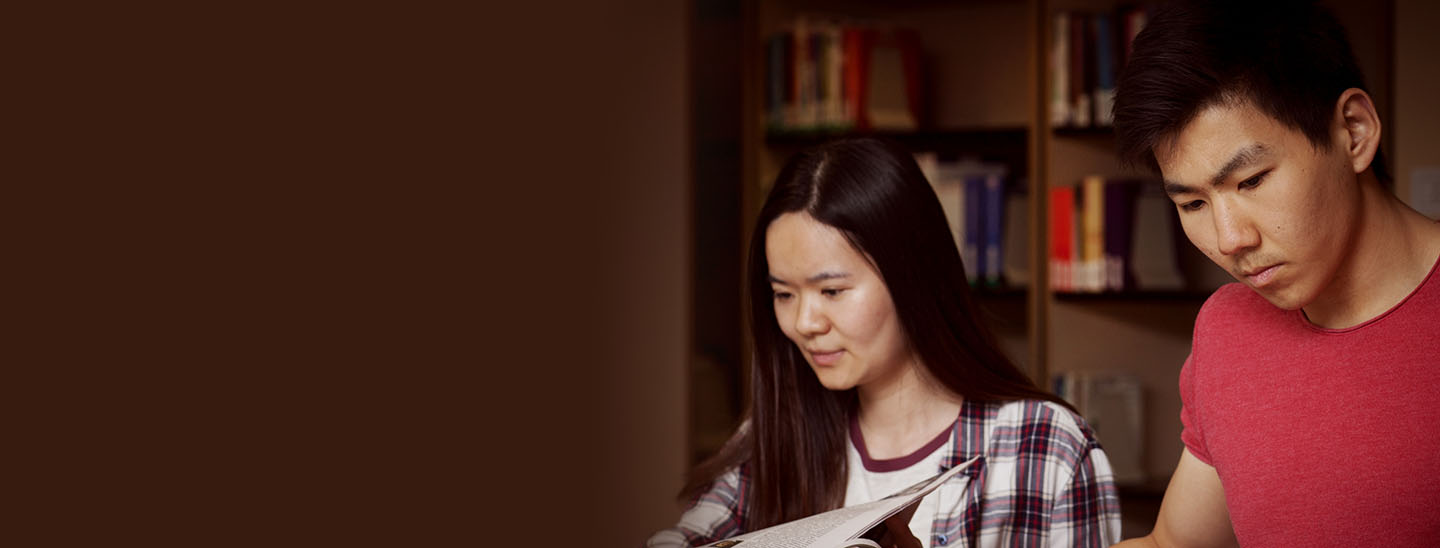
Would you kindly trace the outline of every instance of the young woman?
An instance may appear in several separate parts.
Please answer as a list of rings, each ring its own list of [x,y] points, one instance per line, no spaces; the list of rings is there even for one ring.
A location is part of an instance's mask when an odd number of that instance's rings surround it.
[[[762,209],[749,251],[748,284],[754,352],[747,418],[720,453],[694,470],[682,495],[692,502],[678,524],[649,538],[648,546],[697,546],[833,509],[878,499],[979,455],[977,463],[925,498],[908,525],[923,546],[1107,546],[1119,540],[1119,507],[1109,464],[1088,426],[1061,401],[1038,388],[1005,357],[978,318],[960,258],[940,204],[909,152],[890,142],[853,138],[800,152],[783,167]]]

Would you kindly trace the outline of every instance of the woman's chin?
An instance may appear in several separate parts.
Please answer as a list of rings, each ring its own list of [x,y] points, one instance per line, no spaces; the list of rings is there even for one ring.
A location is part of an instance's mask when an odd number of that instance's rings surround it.
[[[827,389],[833,391],[841,391],[848,390],[855,387],[855,383],[852,379],[838,375],[827,375],[821,372],[817,371],[817,378],[822,386]]]

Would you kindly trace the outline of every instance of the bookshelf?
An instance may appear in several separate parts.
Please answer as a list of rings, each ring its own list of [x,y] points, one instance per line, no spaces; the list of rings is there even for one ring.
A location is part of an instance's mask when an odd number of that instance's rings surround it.
[[[1147,533],[1181,450],[1177,375],[1188,353],[1194,317],[1210,291],[1231,279],[1185,241],[1176,226],[1176,260],[1185,285],[1168,290],[1079,293],[1056,292],[1048,279],[1049,239],[1048,192],[1034,191],[1078,183],[1086,176],[1150,178],[1150,174],[1121,166],[1114,157],[1115,135],[1109,127],[1053,127],[1051,121],[1049,58],[1056,12],[1116,12],[1125,4],[1115,0],[981,0],[954,2],[915,0],[881,3],[856,0],[736,0],[740,93],[726,108],[739,107],[736,140],[739,169],[733,189],[739,223],[731,228],[739,245],[722,248],[738,273],[763,196],[785,160],[799,149],[850,133],[827,131],[772,131],[766,113],[766,39],[801,15],[885,24],[914,30],[923,47],[925,115],[917,131],[866,133],[893,138],[912,148],[953,156],[969,156],[1008,166],[1011,181],[1027,197],[1029,282],[1021,287],[976,288],[982,308],[1007,353],[1045,387],[1058,374],[1116,372],[1135,376],[1143,388],[1142,481],[1122,486],[1126,537]],[[1386,120],[1389,115],[1390,51],[1387,45],[1391,2],[1381,2],[1380,8],[1326,1],[1348,25],[1354,47]],[[712,431],[692,436],[693,455],[702,455],[715,448],[734,423],[732,416],[709,419]],[[722,393],[746,394],[746,364],[728,363],[710,369],[732,375]],[[736,313],[739,335],[727,357],[747,356],[745,315]],[[732,396],[725,412],[738,413],[738,399]],[[726,383],[707,374],[695,382]],[[742,307],[737,287],[732,301]]]

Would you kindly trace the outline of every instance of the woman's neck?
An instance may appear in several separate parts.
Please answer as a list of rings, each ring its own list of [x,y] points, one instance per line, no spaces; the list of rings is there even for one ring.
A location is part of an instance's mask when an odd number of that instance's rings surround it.
[[[908,455],[919,449],[941,432],[950,427],[958,416],[962,401],[960,397],[952,394],[920,373],[918,366],[911,366],[891,381],[862,386],[857,389],[858,401],[858,421],[870,458],[889,459]]]

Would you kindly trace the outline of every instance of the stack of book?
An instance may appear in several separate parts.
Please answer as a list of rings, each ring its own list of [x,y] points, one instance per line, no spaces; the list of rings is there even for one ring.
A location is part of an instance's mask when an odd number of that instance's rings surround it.
[[[1147,18],[1146,12],[1140,8],[1126,7],[1110,13],[1058,12],[1054,17],[1052,46],[1049,71],[1051,78],[1050,100],[1051,126],[1060,128],[1108,127],[1112,125],[1112,108],[1117,76],[1126,59],[1133,39],[1144,26]]]
[[[922,125],[921,50],[918,35],[913,30],[806,17],[799,17],[786,29],[769,37],[766,44],[766,123],[770,132],[914,131]]]
[[[1143,484],[1149,479],[1144,462],[1144,390],[1141,380],[1133,375],[1111,372],[1066,372],[1052,377],[1052,391],[1076,408],[1094,430],[1109,460],[1117,483],[1131,485]]]
[[[1185,288],[1176,250],[1176,222],[1173,203],[1165,196],[1159,181],[1134,179],[1107,179],[1099,175],[1086,176],[1078,186],[1058,186],[1050,189],[1049,211],[1050,243],[1050,285],[1058,293],[1089,293],[1135,291],[1175,291]]]
[[[1008,171],[1004,165],[968,160],[942,162],[934,152],[924,152],[914,155],[944,208],[957,247],[961,253],[968,281],[974,286],[997,287],[1023,287],[1029,283],[1029,271],[1025,253],[1028,231],[1026,197],[1021,193],[1009,192]]]

